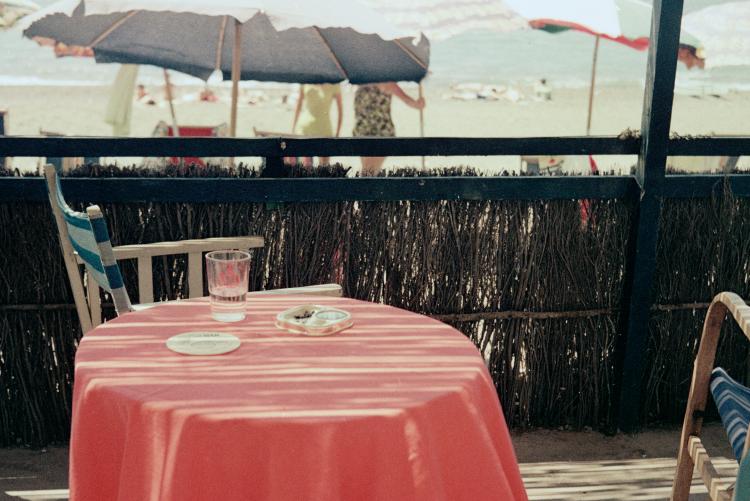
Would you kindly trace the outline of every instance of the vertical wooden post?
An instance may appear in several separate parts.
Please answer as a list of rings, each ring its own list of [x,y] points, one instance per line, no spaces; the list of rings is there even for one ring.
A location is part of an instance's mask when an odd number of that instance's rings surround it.
[[[420,137],[424,138],[424,110],[420,108],[419,112],[420,128]],[[418,85],[418,96],[420,100],[423,98],[423,88],[421,80]],[[425,156],[421,156],[421,168],[424,169],[425,167]]]
[[[8,127],[7,120],[7,111],[0,109],[0,136],[6,136]],[[0,168],[6,168],[6,169],[10,168],[10,157],[4,157],[0,156]]]
[[[626,432],[632,432],[638,429],[642,402],[641,393],[645,371],[645,361],[655,265],[661,205],[660,193],[665,177],[667,150],[669,139],[683,0],[654,0],[641,130],[642,139],[636,174],[641,190],[640,202],[636,210],[631,229],[624,287],[620,337],[616,359],[621,379],[615,390],[615,397],[619,403],[618,423],[620,429]]]
[[[600,36],[596,34],[593,56],[588,102],[588,109],[586,131],[586,135],[590,135],[592,117],[594,93],[595,89],[596,73],[598,57],[598,52],[600,41]]]
[[[152,258],[149,254],[144,256],[139,256],[137,260],[138,280],[138,296],[140,305],[154,302],[153,283]]]
[[[230,120],[230,137],[236,137],[237,125],[238,90],[241,68],[241,24],[238,20],[234,19],[234,42],[232,52],[232,65],[231,69],[232,83],[232,89],[231,96],[232,102]]]
[[[171,118],[172,119],[173,135],[175,137],[179,137],[179,132],[178,123],[174,106],[171,81],[170,80],[168,71],[165,67],[163,70],[163,75],[166,89],[166,93],[169,105]]]

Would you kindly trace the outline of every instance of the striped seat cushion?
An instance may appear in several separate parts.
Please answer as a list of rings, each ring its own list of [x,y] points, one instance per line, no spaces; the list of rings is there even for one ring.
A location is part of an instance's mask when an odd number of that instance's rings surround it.
[[[735,456],[739,462],[744,449],[747,431],[750,420],[750,389],[733,380],[723,369],[718,367],[712,370],[710,388],[724,427],[727,432]]]
[[[62,215],[67,231],[70,244],[83,262],[90,276],[97,282],[100,287],[111,294],[117,313],[121,314],[131,310],[132,306],[123,282],[119,267],[114,257],[108,231],[101,212],[97,206],[90,206],[86,213],[77,212],[69,207],[63,196],[59,175],[55,175],[56,191],[55,201]],[[90,217],[88,211],[96,208],[95,215]]]

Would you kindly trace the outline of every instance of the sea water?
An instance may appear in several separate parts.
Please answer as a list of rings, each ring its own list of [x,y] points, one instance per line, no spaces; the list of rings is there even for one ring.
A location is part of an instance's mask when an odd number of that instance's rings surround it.
[[[594,43],[594,37],[578,32],[551,34],[535,30],[528,30],[520,32],[500,33],[488,31],[470,32],[445,40],[431,42],[430,73],[424,84],[428,87],[443,87],[464,82],[523,85],[532,84],[544,77],[551,87],[587,88],[589,83]],[[0,85],[37,85],[64,86],[89,85],[110,86],[119,68],[118,64],[96,64],[93,58],[56,58],[50,47],[40,47],[33,41],[23,38],[18,29],[0,31]],[[601,41],[597,69],[597,82],[603,84],[634,84],[642,86],[645,79],[647,53],[634,50],[618,43]],[[678,64],[677,87],[689,90],[707,88],[706,92],[734,90],[746,90],[748,66],[695,70],[689,70]],[[147,85],[163,86],[163,75],[160,69],[150,66],[142,66],[139,71],[138,82]],[[171,79],[175,85],[203,86],[201,80],[175,71]],[[278,86],[283,84],[243,82],[247,86]],[[692,10],[710,2],[706,0],[692,0]]]
[[[220,287],[215,289],[210,292],[211,315],[213,319],[222,322],[235,322],[243,320],[246,314],[246,308],[247,288],[235,287]]]

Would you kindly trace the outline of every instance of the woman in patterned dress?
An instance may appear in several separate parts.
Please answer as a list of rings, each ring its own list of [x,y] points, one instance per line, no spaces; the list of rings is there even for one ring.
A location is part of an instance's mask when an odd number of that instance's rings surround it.
[[[355,110],[355,125],[352,136],[359,137],[395,137],[395,128],[391,118],[391,99],[394,95],[400,99],[409,106],[416,109],[424,109],[425,103],[424,98],[414,99],[407,95],[395,82],[372,84],[359,86],[355,94],[354,106]],[[362,157],[362,176],[369,176],[376,175],[380,172],[386,157]]]

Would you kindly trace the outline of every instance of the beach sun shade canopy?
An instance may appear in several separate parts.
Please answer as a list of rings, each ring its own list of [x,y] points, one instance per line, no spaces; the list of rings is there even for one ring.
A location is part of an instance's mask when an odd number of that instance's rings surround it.
[[[508,5],[521,15],[527,19],[530,27],[552,33],[558,33],[573,30],[589,34],[595,37],[588,103],[586,134],[590,133],[592,120],[599,42],[602,38],[642,51],[648,49],[652,14],[652,5],[641,0],[569,0],[565,1],[553,0],[506,0]],[[703,67],[702,53],[698,39],[684,31],[681,35],[681,44],[693,47],[693,53],[684,53],[680,51],[679,58],[689,68],[695,65]]]
[[[652,10],[652,5],[642,0],[570,0],[562,2],[558,0],[506,0],[511,7],[528,20],[529,25],[533,28],[555,33],[574,30],[583,32],[619,43],[638,50],[646,50],[649,44]],[[682,32],[681,43],[698,48],[700,44],[699,40],[689,33]]]
[[[348,80],[355,84],[390,81],[419,81],[426,75],[429,59],[429,42],[423,38],[400,37],[407,31],[396,28],[374,11],[353,1],[333,0],[323,8],[288,1],[211,3],[154,1],[142,2],[65,1],[54,4],[24,21],[24,35],[30,38],[46,38],[68,45],[92,48],[97,62],[148,64],[179,71],[205,80],[218,68],[227,79],[231,76],[233,51],[236,43],[235,31],[239,26],[240,54],[239,79],[296,83],[330,83]]]
[[[528,28],[528,22],[502,0],[415,0],[406,2],[402,0],[366,0],[367,4],[382,13],[385,18],[400,28],[409,32],[422,33],[431,40],[443,40],[466,32],[487,31],[504,33]]]
[[[750,1],[741,2],[730,2],[711,6],[686,14],[683,19],[682,28],[694,34],[702,43],[707,67],[746,65],[750,65]]]
[[[39,10],[39,6],[35,3],[29,0],[0,0],[0,29],[10,28],[12,26],[21,18],[38,10]]]

